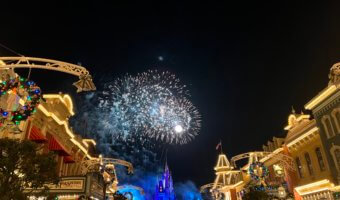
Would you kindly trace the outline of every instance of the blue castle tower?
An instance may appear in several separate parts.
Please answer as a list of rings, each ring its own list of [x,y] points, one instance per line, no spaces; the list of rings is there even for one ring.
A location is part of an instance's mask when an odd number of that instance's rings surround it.
[[[159,180],[157,185],[156,186],[156,191],[154,196],[154,200],[176,200],[173,186],[173,182],[170,171],[168,167],[167,162],[165,165],[165,169],[163,174],[161,180]]]

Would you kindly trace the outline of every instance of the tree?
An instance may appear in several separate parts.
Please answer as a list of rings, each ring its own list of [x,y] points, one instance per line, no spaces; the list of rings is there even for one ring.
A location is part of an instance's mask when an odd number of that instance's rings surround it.
[[[249,193],[248,191],[242,199],[247,200],[269,200],[270,198],[268,194],[264,191],[258,190],[253,189],[255,188],[249,188]]]
[[[0,139],[0,197],[4,200],[17,200],[26,199],[26,196],[33,192],[33,190],[39,191],[42,194],[48,190],[47,184],[58,184],[58,177],[56,169],[57,163],[56,165],[55,156],[53,152],[46,154],[38,153],[42,146],[27,140],[22,140],[24,141],[10,139],[4,138],[6,139]],[[24,188],[31,188],[30,193],[24,193]]]
[[[120,192],[117,192],[113,194],[113,196],[114,200],[128,200],[124,195],[119,193]]]

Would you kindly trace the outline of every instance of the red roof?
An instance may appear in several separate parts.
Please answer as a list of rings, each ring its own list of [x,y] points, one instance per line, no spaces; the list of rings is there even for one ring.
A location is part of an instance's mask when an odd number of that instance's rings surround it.
[[[63,160],[64,160],[64,163],[74,163],[75,161],[72,156],[65,156]]]
[[[66,151],[66,147],[65,149],[53,136],[49,139],[49,150],[51,151],[55,151],[59,153],[59,155],[64,156],[70,156],[70,154]]]
[[[42,134],[40,129],[35,126],[32,126],[29,136],[29,139],[36,142],[41,143],[47,142],[47,141],[46,137]]]

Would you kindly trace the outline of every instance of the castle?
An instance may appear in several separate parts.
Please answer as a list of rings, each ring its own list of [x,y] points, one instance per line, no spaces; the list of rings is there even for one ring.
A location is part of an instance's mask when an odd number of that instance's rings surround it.
[[[167,164],[166,162],[164,172],[161,179],[156,186],[156,191],[153,200],[176,200],[174,191],[172,178]]]

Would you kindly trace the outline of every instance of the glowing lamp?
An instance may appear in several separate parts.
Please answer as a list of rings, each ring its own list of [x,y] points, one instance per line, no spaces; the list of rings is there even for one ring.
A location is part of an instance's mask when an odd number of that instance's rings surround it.
[[[280,186],[278,189],[278,197],[281,198],[285,198],[287,195],[286,191],[284,187]]]
[[[37,88],[34,92],[35,94],[39,94],[40,92],[39,88],[38,90]]]

